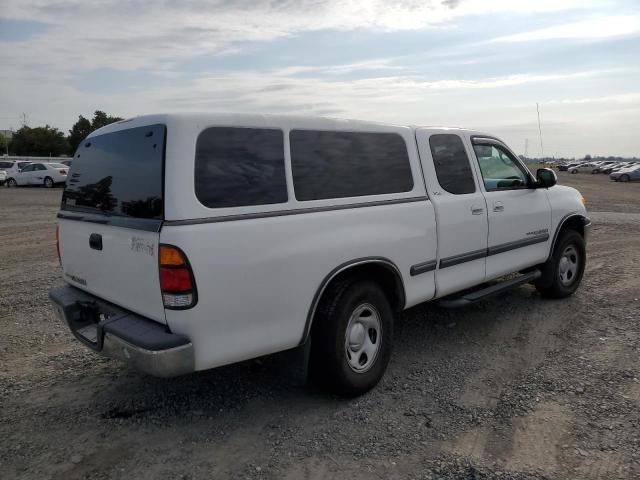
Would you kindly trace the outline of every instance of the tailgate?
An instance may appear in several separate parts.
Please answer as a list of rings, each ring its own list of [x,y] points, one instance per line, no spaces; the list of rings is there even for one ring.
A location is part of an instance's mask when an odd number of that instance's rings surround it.
[[[111,133],[94,134],[80,144],[70,168],[59,214],[59,245],[64,278],[68,283],[133,312],[164,323],[165,317],[160,287],[158,260],[159,234],[163,219],[163,182],[166,127],[158,124],[127,128],[127,122],[106,129]]]
[[[159,233],[75,220],[59,218],[59,239],[64,279],[70,284],[126,309],[160,322],[166,322],[159,281],[158,257]]]

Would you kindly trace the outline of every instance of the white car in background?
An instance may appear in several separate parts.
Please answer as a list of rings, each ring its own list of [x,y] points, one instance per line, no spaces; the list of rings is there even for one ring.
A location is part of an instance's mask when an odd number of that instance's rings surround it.
[[[57,163],[52,163],[36,162],[26,166],[18,172],[12,172],[7,178],[5,183],[7,187],[25,186],[43,186],[48,188],[52,188],[57,184],[61,184],[66,183],[67,175],[69,168],[63,164]]]
[[[0,170],[0,185],[3,185],[5,182],[7,177],[7,173],[3,170]]]
[[[0,160],[0,170],[5,171],[7,175],[7,178],[11,177],[15,173],[17,173],[23,168],[30,164],[32,162],[26,161],[4,160]]]
[[[598,171],[598,165],[597,165],[593,163],[584,163],[586,164],[577,165],[572,167],[568,169],[568,172],[572,174],[581,173],[597,173]]]

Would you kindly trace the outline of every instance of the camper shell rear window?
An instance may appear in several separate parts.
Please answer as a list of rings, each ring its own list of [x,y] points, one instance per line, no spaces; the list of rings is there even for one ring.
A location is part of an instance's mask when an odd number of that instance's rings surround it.
[[[61,210],[143,219],[163,219],[163,178],[166,129],[164,125],[157,124],[148,126],[132,128],[88,138],[79,146],[69,171],[65,190],[63,194]]]

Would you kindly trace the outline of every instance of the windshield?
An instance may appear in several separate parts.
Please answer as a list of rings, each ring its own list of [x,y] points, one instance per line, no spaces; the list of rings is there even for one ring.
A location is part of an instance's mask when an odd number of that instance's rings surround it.
[[[165,125],[152,125],[129,129],[88,138],[79,146],[70,170],[60,209],[148,219],[161,219],[163,211],[162,197],[163,183],[162,184],[165,134]]]

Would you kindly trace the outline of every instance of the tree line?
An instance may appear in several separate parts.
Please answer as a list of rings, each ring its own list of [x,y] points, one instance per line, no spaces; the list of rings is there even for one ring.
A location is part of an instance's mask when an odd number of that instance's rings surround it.
[[[0,134],[0,154],[7,152],[7,146],[10,155],[27,156],[47,156],[56,157],[64,155],[72,156],[82,140],[95,130],[123,119],[120,117],[108,115],[104,111],[97,110],[91,120],[80,115],[78,120],[69,131],[69,134],[65,136],[63,132],[56,128],[48,125],[32,128],[25,125],[15,132],[11,138],[7,140],[4,136]]]

